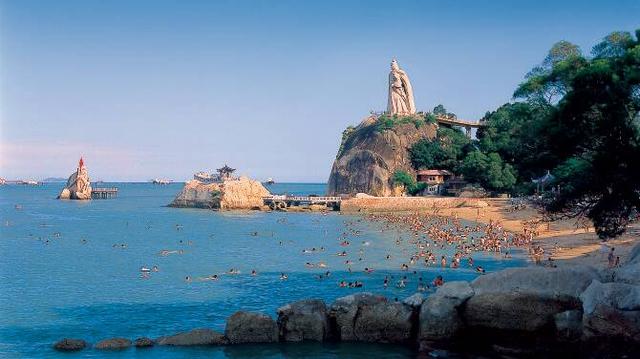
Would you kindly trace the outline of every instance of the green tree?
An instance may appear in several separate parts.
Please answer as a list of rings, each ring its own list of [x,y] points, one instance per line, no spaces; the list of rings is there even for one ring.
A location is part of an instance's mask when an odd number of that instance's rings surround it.
[[[570,89],[571,81],[579,69],[585,66],[587,61],[581,54],[576,45],[571,46],[567,44],[560,45],[554,45],[545,58],[542,64],[536,67],[525,76],[526,81],[519,85],[514,94],[514,98],[526,99],[529,103],[544,107],[550,106],[556,104]]]
[[[398,170],[394,172],[392,177],[392,181],[395,185],[399,185],[403,186],[406,192],[411,195],[415,195],[421,191],[426,187],[426,183],[417,183],[415,179],[412,175],[407,172],[403,170]]]
[[[417,142],[409,149],[410,157],[414,168],[419,169],[444,169],[456,172],[460,162],[466,153],[471,149],[472,145],[471,141],[459,130],[454,128],[440,127],[437,132],[436,138],[432,140],[424,139]]]
[[[505,148],[515,148],[530,141],[532,157],[523,153],[514,156],[514,163],[518,169],[548,168],[553,170],[560,192],[547,198],[545,205],[547,212],[555,216],[573,217],[584,216],[592,220],[600,237],[605,238],[622,234],[635,212],[640,211],[640,131],[637,124],[640,105],[640,43],[627,32],[615,32],[606,37],[592,49],[593,59],[573,54],[557,61],[550,61],[549,68],[536,69],[516,91],[514,97],[524,99],[542,113],[532,122],[522,121],[520,133],[514,133],[515,140],[506,140],[504,148],[500,143],[501,135],[488,135],[486,141],[481,141],[481,147],[491,148],[503,154]]]
[[[623,57],[628,49],[634,46],[634,40],[632,36],[629,32],[617,31],[609,34],[599,43],[592,48],[592,54],[595,58],[616,57]]]
[[[469,153],[464,160],[461,167],[461,171],[468,181],[480,184],[483,188],[494,191],[508,191],[512,189],[516,182],[515,172],[512,166],[508,164],[504,164],[498,153],[491,153],[486,155],[480,151],[476,150]]]

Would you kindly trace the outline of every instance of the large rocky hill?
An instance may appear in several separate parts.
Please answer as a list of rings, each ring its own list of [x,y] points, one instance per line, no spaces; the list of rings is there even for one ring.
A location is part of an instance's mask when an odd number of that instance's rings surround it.
[[[361,124],[354,128],[350,128],[345,131],[337,156],[333,164],[328,184],[328,195],[340,195],[362,193],[377,196],[389,196],[395,194],[391,178],[396,170],[404,170],[410,173],[415,173],[410,160],[409,149],[413,144],[422,139],[433,139],[436,135],[437,128],[436,124],[426,122],[423,115],[414,115],[410,117],[392,118],[372,115],[364,119]]]

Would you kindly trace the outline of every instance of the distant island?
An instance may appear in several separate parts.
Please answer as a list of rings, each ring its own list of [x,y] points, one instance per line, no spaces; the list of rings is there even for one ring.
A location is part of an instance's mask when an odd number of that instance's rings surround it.
[[[42,179],[41,182],[46,183],[53,183],[62,182],[66,182],[67,180],[66,178],[58,177],[49,177]]]

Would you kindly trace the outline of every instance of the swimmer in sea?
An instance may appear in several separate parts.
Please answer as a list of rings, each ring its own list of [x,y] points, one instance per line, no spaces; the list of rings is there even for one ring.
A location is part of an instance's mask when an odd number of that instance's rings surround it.
[[[254,268],[251,272],[251,276],[256,276],[257,274],[257,272]]]
[[[281,273],[280,278],[280,280],[287,280],[288,278],[288,277],[285,273]]]
[[[476,268],[476,272],[483,274],[485,273],[485,269],[481,266],[477,266]]]

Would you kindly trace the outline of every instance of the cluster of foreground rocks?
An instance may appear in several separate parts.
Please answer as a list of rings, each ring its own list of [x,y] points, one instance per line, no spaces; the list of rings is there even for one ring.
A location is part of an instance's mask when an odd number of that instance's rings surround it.
[[[124,338],[106,339],[95,344],[95,349],[123,349],[131,346],[146,347],[157,345],[187,346],[192,345],[233,345],[247,343],[297,342],[304,341],[348,341],[403,344],[415,346],[422,352],[446,349],[458,352],[491,353],[512,356],[531,356],[567,354],[589,357],[640,355],[640,245],[635,246],[626,264],[619,268],[599,270],[586,266],[568,266],[557,268],[536,267],[509,269],[479,277],[471,282],[448,282],[426,299],[419,292],[401,302],[389,301],[384,297],[366,293],[355,294],[340,298],[328,307],[322,300],[314,299],[303,300],[285,305],[277,310],[277,321],[265,314],[239,311],[228,318],[224,334],[208,329],[198,329],[155,339],[139,338],[132,342]],[[64,339],[54,345],[57,350],[77,350],[85,348],[88,344],[80,339]]]

